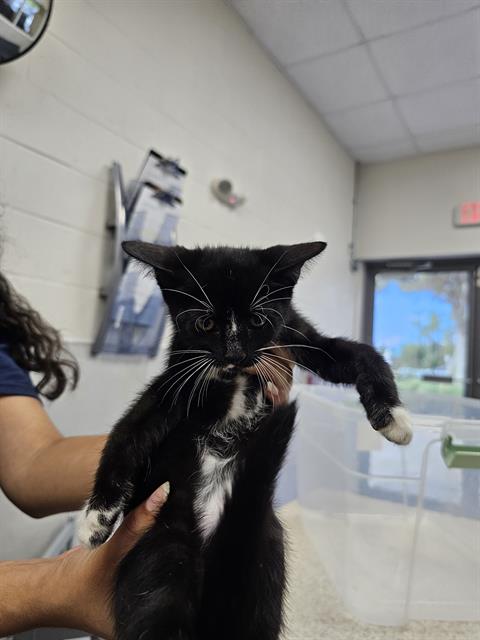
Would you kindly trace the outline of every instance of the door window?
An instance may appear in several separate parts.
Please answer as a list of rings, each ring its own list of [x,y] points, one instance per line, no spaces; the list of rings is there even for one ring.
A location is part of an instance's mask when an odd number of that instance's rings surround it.
[[[405,269],[372,264],[368,269],[369,281],[366,312],[366,339],[372,343],[392,366],[401,390],[458,396],[475,395],[478,361],[474,352],[479,339],[476,297],[478,298],[474,265],[442,265],[427,263],[427,267],[418,264],[417,271],[410,263]]]

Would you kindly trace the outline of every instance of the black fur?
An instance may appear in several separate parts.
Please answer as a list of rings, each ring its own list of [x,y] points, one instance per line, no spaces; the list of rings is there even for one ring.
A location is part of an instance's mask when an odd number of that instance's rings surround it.
[[[171,495],[154,525],[120,564],[114,596],[116,635],[120,640],[278,640],[282,622],[282,606],[285,582],[283,533],[272,507],[274,487],[293,430],[296,406],[272,407],[261,395],[265,381],[272,377],[273,370],[287,378],[287,357],[332,382],[355,385],[374,429],[383,429],[392,422],[392,409],[400,404],[391,370],[380,355],[370,347],[347,340],[322,336],[292,307],[291,296],[304,263],[324,250],[324,243],[272,247],[265,250],[214,248],[188,250],[181,247],[168,248],[131,241],[123,246],[129,254],[152,266],[173,320],[174,330],[167,370],[155,379],[116,425],[105,447],[87,512],[99,510],[98,525],[91,533],[89,541],[92,547],[106,540],[118,515],[135,507],[163,482],[171,481]],[[206,535],[202,527],[200,492],[203,454],[221,461],[219,473],[232,478],[231,490],[226,492],[219,519]],[[232,406],[243,384],[243,414],[234,416]],[[275,350],[285,344],[291,356]]]

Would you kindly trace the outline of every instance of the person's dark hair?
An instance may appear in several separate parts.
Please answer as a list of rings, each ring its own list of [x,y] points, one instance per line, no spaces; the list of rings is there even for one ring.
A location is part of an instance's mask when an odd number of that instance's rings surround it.
[[[40,373],[42,377],[36,386],[37,391],[49,400],[53,400],[59,397],[69,384],[73,390],[77,384],[79,376],[79,369],[77,361],[64,347],[59,332],[46,322],[28,303],[25,299],[16,292],[6,278],[0,272],[0,341],[6,341],[9,348],[10,354],[17,364],[26,370]]]

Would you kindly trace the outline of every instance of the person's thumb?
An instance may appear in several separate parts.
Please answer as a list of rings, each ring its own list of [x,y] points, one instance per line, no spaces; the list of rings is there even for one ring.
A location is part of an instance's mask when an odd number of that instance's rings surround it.
[[[170,483],[166,482],[158,488],[155,491],[146,501],[128,514],[112,538],[115,546],[119,545],[125,553],[130,549],[145,532],[152,526],[155,521],[155,517],[167,500],[170,489]]]

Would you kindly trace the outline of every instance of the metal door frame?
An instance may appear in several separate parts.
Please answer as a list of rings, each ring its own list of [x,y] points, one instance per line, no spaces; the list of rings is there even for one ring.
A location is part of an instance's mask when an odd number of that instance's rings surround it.
[[[469,292],[468,296],[469,314],[467,341],[467,364],[465,394],[468,397],[480,398],[480,256],[438,259],[422,258],[414,259],[410,258],[374,261],[365,262],[365,279],[363,313],[362,335],[365,342],[372,344],[373,334],[373,322],[375,287],[375,277],[378,273],[411,272],[427,272],[466,271],[470,273]]]

